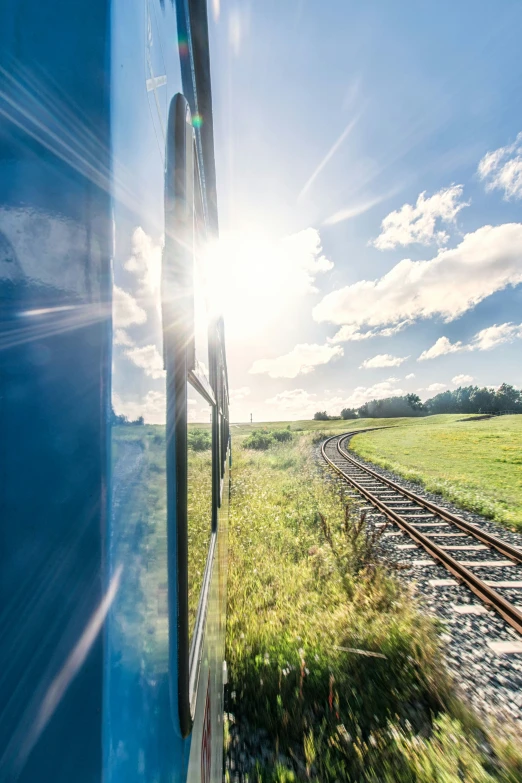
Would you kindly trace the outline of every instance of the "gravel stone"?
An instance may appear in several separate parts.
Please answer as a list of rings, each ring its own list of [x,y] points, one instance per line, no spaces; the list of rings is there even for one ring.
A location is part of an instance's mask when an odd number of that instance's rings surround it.
[[[381,556],[393,566],[407,566],[397,571],[398,578],[413,587],[418,600],[428,613],[440,621],[447,665],[455,680],[456,687],[480,715],[507,719],[522,728],[522,654],[498,655],[488,647],[488,642],[520,640],[521,636],[493,611],[478,615],[454,613],[452,604],[476,604],[480,600],[464,585],[431,586],[429,580],[450,578],[451,574],[440,564],[416,565],[415,561],[426,561],[430,557],[420,546],[414,549],[397,549],[401,545],[411,541],[408,535],[400,531],[401,535],[383,535],[380,542]],[[428,492],[420,485],[362,459],[356,454],[352,454],[356,460],[384,477],[448,510],[480,528],[522,549],[522,535],[470,511],[457,507],[441,496]],[[368,508],[368,502],[364,500],[324,463],[320,443],[315,451],[318,468],[340,491],[344,499],[354,503],[356,508]],[[485,581],[522,581],[522,564],[506,567],[471,567]],[[506,557],[488,548],[484,550],[451,553],[456,559],[468,561],[505,561]],[[522,589],[499,588],[499,592],[509,600],[522,607]],[[441,545],[457,545],[474,542],[461,536],[436,539]],[[386,521],[384,516],[373,509],[366,517],[368,525],[376,527]],[[431,533],[438,532],[451,533],[451,526],[442,525],[419,529]],[[386,533],[400,532],[394,524],[388,523]]]

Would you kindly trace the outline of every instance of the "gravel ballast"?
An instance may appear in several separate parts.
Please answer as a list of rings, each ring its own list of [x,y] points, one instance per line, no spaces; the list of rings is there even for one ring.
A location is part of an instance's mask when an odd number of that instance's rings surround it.
[[[431,560],[429,554],[420,546],[411,547],[412,539],[389,522],[381,540],[382,555],[392,564],[401,566],[397,572],[400,579],[412,586],[423,607],[442,624],[442,640],[445,644],[447,664],[461,693],[480,714],[510,719],[522,727],[522,637],[493,610],[484,609],[478,598],[462,584],[432,584],[438,580],[455,581],[446,569],[434,561],[428,565],[415,563]],[[440,496],[426,491],[422,486],[364,460],[353,452],[354,459],[384,477],[448,510],[480,528],[522,549],[522,535],[507,529],[475,513],[457,507]],[[473,568],[481,579],[497,582],[514,581],[522,582],[522,564],[500,567],[488,566]],[[367,509],[367,522],[373,526],[383,525],[385,517],[375,510],[341,479],[325,466],[328,477],[359,506]],[[494,550],[487,548],[478,550],[451,551],[452,555],[461,562],[498,561],[505,562],[506,558]],[[445,532],[445,536],[437,539],[437,543],[446,546],[479,544],[465,536],[451,535],[454,529],[449,525],[430,527],[430,532]],[[502,589],[498,590],[507,599],[522,607],[522,589]],[[495,646],[500,642],[520,646],[520,652],[502,653]],[[316,453],[321,465],[325,465],[319,446]],[[462,610],[467,606],[480,613],[468,614]]]

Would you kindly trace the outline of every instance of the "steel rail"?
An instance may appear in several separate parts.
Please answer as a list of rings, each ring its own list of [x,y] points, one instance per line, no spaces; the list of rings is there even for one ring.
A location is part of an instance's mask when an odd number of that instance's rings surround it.
[[[375,471],[361,463],[341,448],[341,442],[354,433],[349,433],[339,438],[337,448],[342,457],[354,465],[419,505],[439,516],[446,521],[458,527],[489,546],[494,548],[500,553],[518,563],[522,563],[522,551],[512,545],[466,521],[460,517],[428,500],[421,497],[391,480],[381,476]],[[367,432],[372,430],[363,430]]]
[[[343,459],[368,473],[385,485],[393,486],[397,492],[405,492],[402,487],[380,476],[375,472],[355,460],[340,448],[340,441],[350,436],[367,430],[360,430],[340,436],[334,436],[324,441],[321,448],[322,456],[329,465],[371,503],[419,544],[437,561],[441,564],[461,582],[465,584],[483,602],[495,610],[511,626],[522,635],[522,612],[515,606],[483,581],[434,542],[414,527],[405,519],[351,476],[346,473],[327,456],[326,447],[329,443],[337,438],[337,450]],[[471,526],[473,530],[468,531],[470,535],[475,536],[475,527]],[[422,504],[427,501],[422,500]]]

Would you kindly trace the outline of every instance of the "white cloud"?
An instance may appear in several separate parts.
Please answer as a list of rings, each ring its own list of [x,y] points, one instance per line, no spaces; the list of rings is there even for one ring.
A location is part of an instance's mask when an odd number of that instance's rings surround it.
[[[406,361],[410,357],[395,357],[389,354],[380,354],[368,359],[364,360],[360,367],[366,369],[388,367],[395,367],[399,366]]]
[[[414,373],[410,373],[404,377],[406,378],[404,379],[409,380],[415,378],[415,374]]]
[[[516,198],[522,198],[522,133],[519,133],[514,143],[487,153],[480,162],[478,168],[478,176],[485,181],[487,190],[499,189],[503,191],[505,199]]]
[[[147,316],[144,310],[139,306],[134,298],[127,292],[115,285],[113,288],[113,323],[116,328],[125,328],[135,324],[140,325],[146,322]]]
[[[294,419],[309,419],[313,416],[315,412],[325,410],[331,415],[339,415],[341,410],[346,406],[344,397],[338,395],[324,394],[320,397],[314,393],[310,393],[302,389],[296,389],[281,392],[265,401],[268,406],[274,411],[274,415],[278,415],[283,418]]]
[[[441,250],[432,260],[420,261],[402,260],[380,279],[371,281],[363,280],[330,293],[313,309],[314,319],[319,322],[330,322],[334,324],[377,327],[398,325],[401,321],[440,316],[446,321],[453,320],[495,292],[509,286],[522,282],[522,224],[514,223],[494,227],[484,226],[472,233],[467,234],[456,248]]]
[[[161,261],[163,240],[157,245],[153,240],[141,227],[137,227],[132,236],[131,255],[124,265],[125,269],[135,274],[141,283],[143,294],[151,294],[159,296],[161,280]]]
[[[251,390],[248,386],[244,386],[239,388],[230,390],[230,400],[231,404],[239,401],[243,399],[251,394]]]
[[[446,231],[436,229],[437,220],[446,224],[453,224],[457,214],[464,207],[469,205],[461,200],[463,189],[463,185],[453,185],[448,188],[442,189],[431,197],[425,198],[425,192],[420,194],[415,205],[405,204],[398,210],[392,212],[384,218],[381,225],[382,229],[381,234],[371,243],[380,250],[395,248],[399,245],[404,246],[414,243],[427,244],[435,241],[439,244],[446,243],[449,237]]]
[[[155,424],[165,424],[166,418],[166,397],[164,392],[149,390],[142,399],[126,400],[116,393],[113,393],[112,402],[115,412],[119,415],[125,415],[131,420],[135,420],[142,415],[146,423]]]
[[[468,385],[472,383],[474,379],[474,377],[470,375],[463,374],[459,374],[452,378],[452,383],[457,386]]]
[[[298,416],[304,418],[308,417],[318,410],[320,404],[315,393],[310,393],[302,389],[295,389],[281,392],[270,398],[266,399],[266,403],[278,411],[291,417]],[[334,398],[339,400],[342,398]]]
[[[314,393],[310,393],[303,389],[297,389],[284,391],[265,401],[272,409],[275,415],[279,415],[283,418],[294,419],[302,419],[311,418],[315,412],[325,410],[331,415],[339,415],[342,409],[348,407],[358,408],[364,403],[374,399],[380,399],[390,396],[399,396],[405,393],[402,389],[395,386],[392,378],[369,387],[360,386],[356,388],[347,397],[339,394],[324,394],[320,396]]]
[[[371,329],[361,332],[356,325],[348,325],[342,326],[340,330],[335,334],[333,338],[327,338],[329,343],[335,344],[343,342],[354,341],[359,341],[376,337],[388,337],[397,334],[409,325],[412,321],[405,320],[392,327]]]
[[[466,349],[464,344],[460,341],[456,343],[452,343],[447,337],[443,336],[437,340],[433,346],[425,351],[418,357],[418,361],[422,361],[435,358],[447,354],[461,351]]]
[[[369,387],[362,386],[355,388],[345,401],[345,406],[357,408],[366,402],[376,399],[382,399],[391,396],[401,396],[405,394],[404,390],[396,386],[388,381],[384,381]]]
[[[419,389],[418,391],[439,392],[445,389],[447,389],[447,384],[436,382],[434,382],[423,389]]]
[[[120,345],[129,347],[134,345],[134,341],[132,339],[124,329],[116,329],[114,335],[114,345]]]
[[[308,344],[297,344],[291,352],[273,359],[266,359],[256,360],[249,371],[252,374],[266,373],[272,378],[293,378],[301,374],[307,374],[313,371],[317,366],[326,364],[330,361],[343,355],[343,349],[339,346]]]
[[[498,346],[504,343],[511,342],[516,339],[522,339],[522,323],[517,325],[509,322],[499,325],[494,325],[478,332],[474,337],[471,345],[470,350],[489,350]]]
[[[125,352],[127,357],[137,366],[144,370],[146,375],[154,379],[158,379],[164,377],[165,373],[163,365],[163,359],[155,345],[150,345],[133,348]]]
[[[460,341],[453,343],[445,336],[439,338],[433,346],[425,351],[418,357],[418,361],[422,361],[435,358],[450,353],[465,351],[479,351],[490,350],[502,344],[510,342],[516,339],[522,339],[522,324],[514,324],[509,322],[502,324],[488,327],[478,332],[469,343],[465,344]]]

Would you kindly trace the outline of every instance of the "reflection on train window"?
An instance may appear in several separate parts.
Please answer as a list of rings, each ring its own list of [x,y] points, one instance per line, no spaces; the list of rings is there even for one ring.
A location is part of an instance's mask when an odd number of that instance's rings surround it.
[[[131,423],[122,416],[117,418],[112,427],[112,518],[108,551],[112,571],[122,566],[122,579],[108,617],[108,656],[110,676],[107,707],[111,749],[108,780],[136,780],[136,771],[140,763],[145,770],[143,778],[158,780],[160,759],[155,746],[157,742],[157,724],[146,717],[153,714],[159,725],[168,725],[170,718],[168,695],[169,631],[167,587],[166,460],[165,425],[145,425],[139,419]]]
[[[200,252],[194,253],[193,280],[194,306],[194,341],[195,357],[193,365],[190,369],[196,369],[197,372],[204,375],[208,381],[209,370],[208,365],[209,350],[208,337],[208,325],[209,321],[207,291],[206,278],[203,263]]]
[[[209,547],[212,527],[212,454],[211,407],[202,395],[194,390],[189,383],[187,392],[188,402],[188,480],[187,484],[188,566],[188,581],[189,643],[191,643],[194,629]]]

